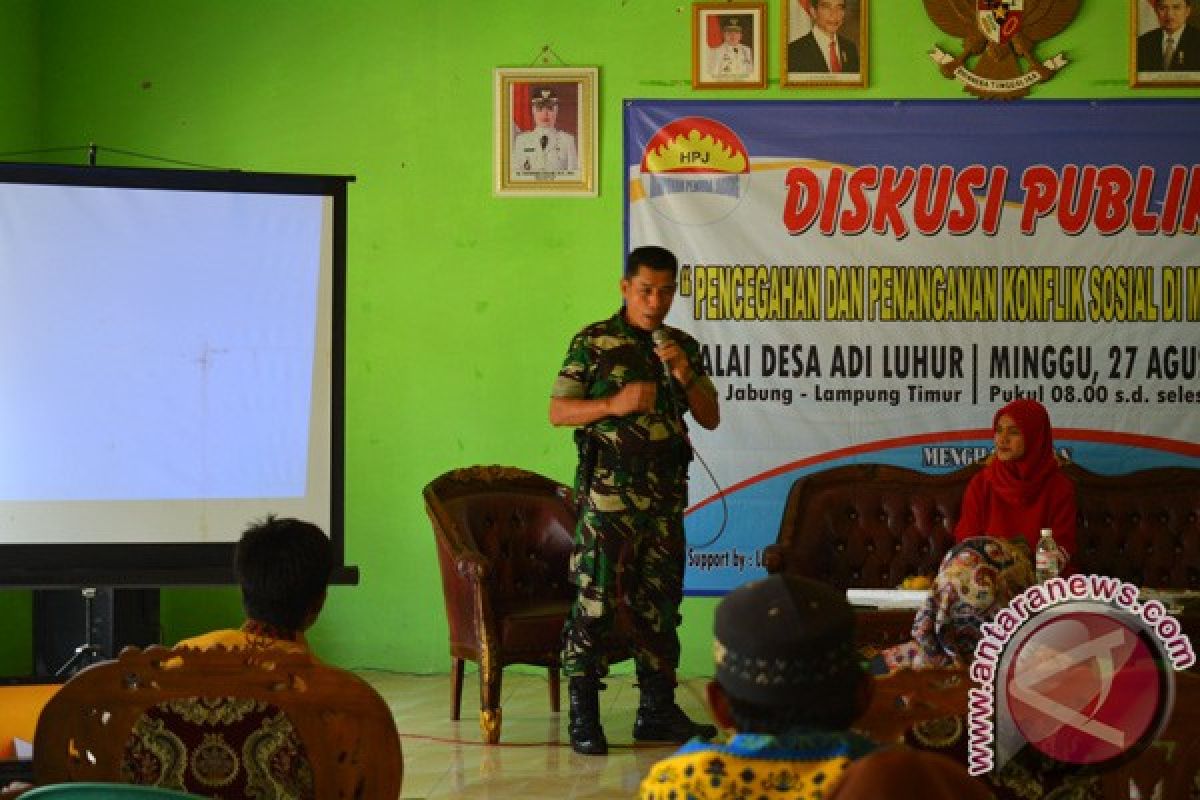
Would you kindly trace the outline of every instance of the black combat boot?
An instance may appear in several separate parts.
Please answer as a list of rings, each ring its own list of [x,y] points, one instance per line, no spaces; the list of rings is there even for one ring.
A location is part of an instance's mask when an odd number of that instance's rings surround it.
[[[638,683],[641,694],[632,736],[637,740],[663,741],[681,744],[693,738],[711,739],[716,736],[717,730],[715,726],[693,722],[674,700],[675,684],[671,677],[661,672],[645,673],[638,670]]]
[[[599,690],[604,687],[596,677],[589,675],[570,677],[568,686],[569,706],[569,720],[568,729],[572,748],[575,752],[586,755],[603,755],[608,753],[608,745],[600,722],[599,709]]]

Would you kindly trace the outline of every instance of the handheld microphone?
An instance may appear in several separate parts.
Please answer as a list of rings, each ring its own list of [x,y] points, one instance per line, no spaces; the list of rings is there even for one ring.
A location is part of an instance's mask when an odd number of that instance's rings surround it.
[[[659,363],[659,374],[661,379],[665,380],[665,389],[673,409],[678,415],[677,400],[669,365],[659,357],[656,351],[651,357]],[[651,332],[651,339],[655,348],[661,347],[671,340],[664,327],[660,326]]]
[[[661,347],[669,342],[670,338],[664,327],[660,326],[651,332],[651,338],[655,348]],[[660,358],[659,359],[656,352],[654,356],[658,361],[663,374],[667,381],[667,385],[668,389],[673,390],[672,376],[668,364]]]
[[[651,332],[651,338],[655,346],[656,347],[660,347],[669,341],[669,337],[664,328],[660,326]]]
[[[682,419],[683,412],[687,409],[686,398],[679,396],[669,365],[654,353],[653,357],[658,361],[661,369],[660,375],[665,382],[665,388],[670,405],[674,414]],[[660,326],[651,332],[651,339],[656,349],[671,341],[670,337],[664,327]]]

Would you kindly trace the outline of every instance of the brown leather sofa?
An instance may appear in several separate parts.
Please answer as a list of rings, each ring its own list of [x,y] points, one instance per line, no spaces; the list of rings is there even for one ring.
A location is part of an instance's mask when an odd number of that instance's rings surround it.
[[[763,561],[768,571],[798,574],[825,581],[839,588],[896,588],[908,575],[933,575],[945,551],[952,546],[964,488],[981,466],[977,464],[949,474],[935,475],[882,464],[857,464],[838,467],[798,478],[789,493],[776,542],[765,549]],[[1115,476],[1100,476],[1071,463],[1063,467],[1077,489],[1077,553],[1072,555],[1075,572],[1110,575],[1140,586],[1159,589],[1200,590],[1200,469],[1156,468]],[[888,630],[882,613],[879,620],[860,619],[860,627],[871,628],[869,644],[884,645],[905,635],[907,630]]]
[[[823,580],[839,588],[895,588],[907,575],[933,575],[943,555],[951,545],[964,488],[981,466],[975,465],[950,474],[932,475],[889,465],[862,464],[838,467],[799,478],[789,492],[776,543],[767,548],[764,558],[768,571],[796,573]],[[1072,463],[1063,468],[1076,485],[1078,514],[1077,551],[1073,556],[1075,572],[1109,575],[1145,587],[1200,590],[1200,469],[1160,468],[1113,476],[1096,475]]]
[[[965,486],[978,467],[939,476],[878,463],[837,467],[798,478],[789,491],[777,539],[763,554],[767,571],[797,574],[824,581],[838,588],[895,588],[907,575],[933,575],[942,556],[953,543],[953,532]]]

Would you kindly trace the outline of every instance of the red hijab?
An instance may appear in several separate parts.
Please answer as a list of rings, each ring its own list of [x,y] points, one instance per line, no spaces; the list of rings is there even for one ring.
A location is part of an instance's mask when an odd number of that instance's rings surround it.
[[[1013,419],[1023,435],[1025,447],[1024,455],[1015,461],[1005,462],[996,457],[986,467],[994,490],[1007,502],[1016,505],[1029,504],[1040,496],[1047,482],[1059,469],[1052,445],[1052,432],[1048,412],[1038,401],[1027,398],[1020,398],[999,409],[993,417],[993,430],[1002,416],[1006,415]]]

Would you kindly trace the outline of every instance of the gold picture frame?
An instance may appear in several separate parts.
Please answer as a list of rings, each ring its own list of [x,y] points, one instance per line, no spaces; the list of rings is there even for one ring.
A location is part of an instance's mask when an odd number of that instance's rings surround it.
[[[593,196],[597,195],[596,154],[598,67],[496,68],[494,72],[494,193],[503,196]]]
[[[1187,3],[1182,0],[1130,0],[1130,46],[1129,57],[1130,85],[1136,88],[1159,87],[1200,87],[1200,16],[1196,12],[1196,3]]]
[[[780,57],[781,71],[780,86],[785,88],[818,87],[863,88],[867,86],[869,49],[868,26],[868,0],[783,0],[783,14]]]
[[[724,88],[741,89],[760,89],[766,87],[765,51],[767,16],[766,2],[701,2],[693,4],[692,31],[692,87],[696,89]]]

